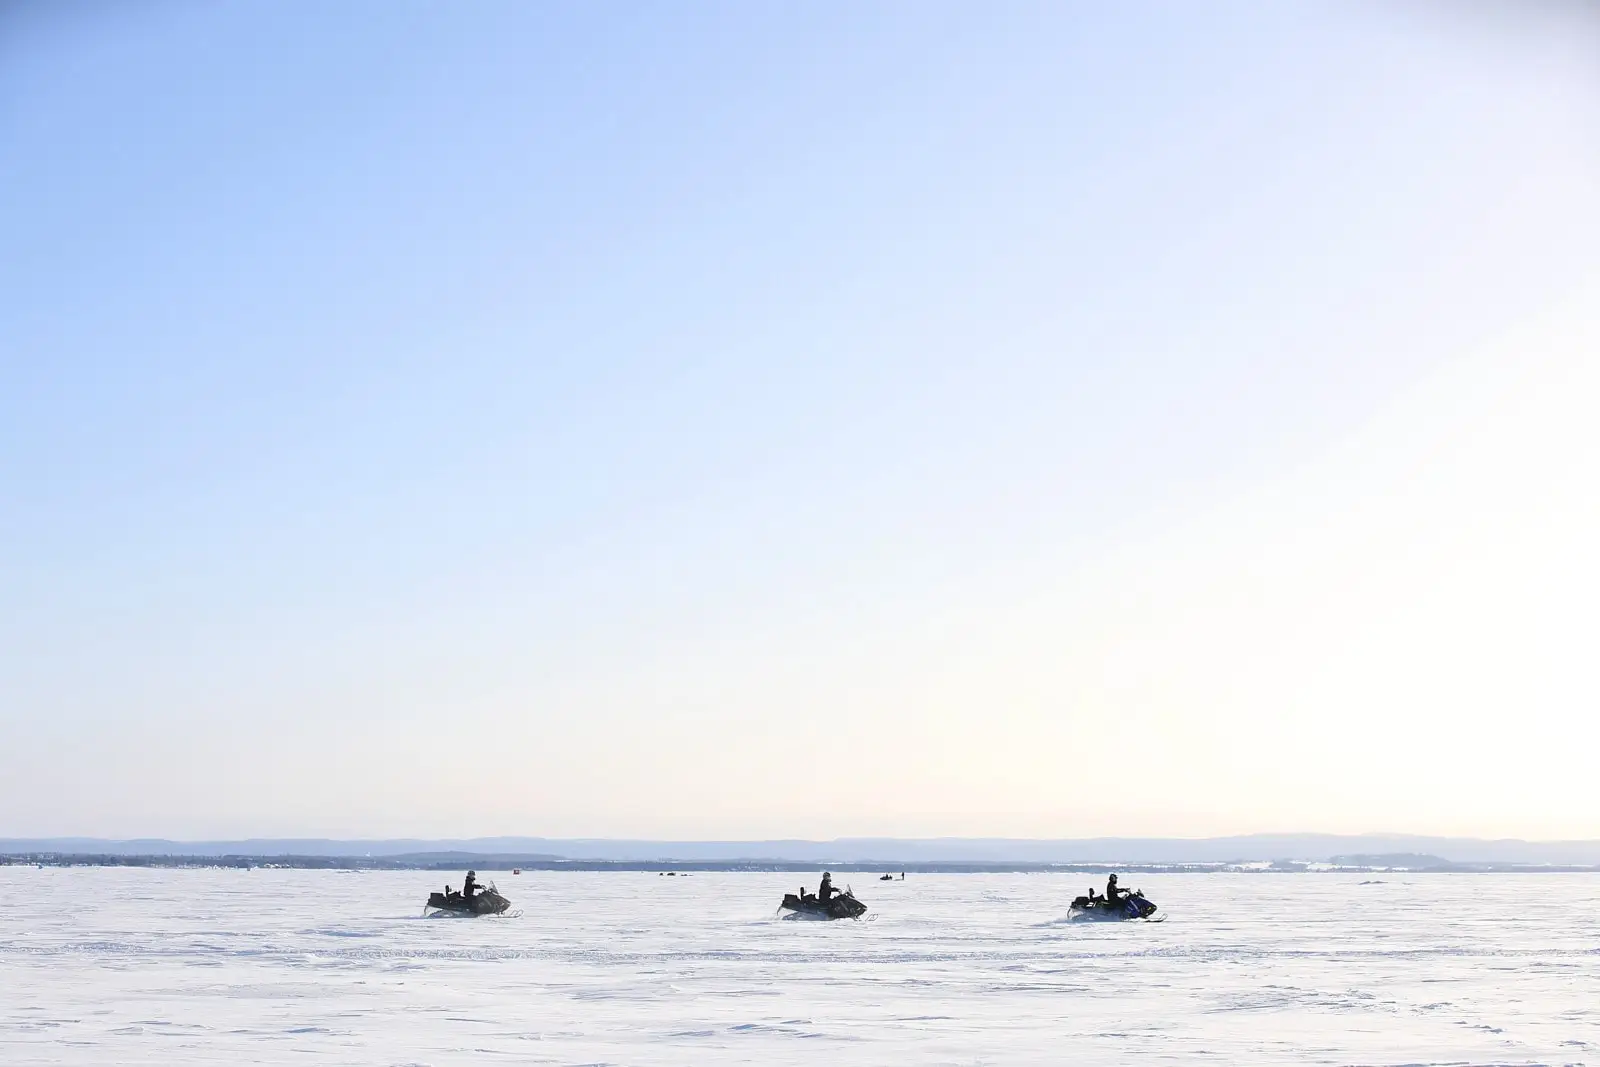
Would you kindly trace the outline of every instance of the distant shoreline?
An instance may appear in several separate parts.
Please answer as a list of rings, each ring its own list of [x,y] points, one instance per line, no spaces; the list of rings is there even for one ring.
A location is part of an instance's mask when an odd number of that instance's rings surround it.
[[[1265,833],[1207,838],[1108,837],[1076,839],[856,837],[831,839],[667,840],[506,836],[434,839],[257,838],[178,841],[160,838],[0,837],[0,863],[166,867],[278,867],[298,869],[395,870],[722,871],[980,873],[1106,872],[1193,873],[1224,871],[1277,873],[1340,870],[1359,872],[1600,872],[1600,840],[1535,841],[1375,833],[1361,834]]]
[[[643,873],[747,872],[754,873],[810,873],[826,867],[843,874],[923,874],[1066,873],[1102,875],[1111,872],[1145,874],[1243,873],[1248,874],[1349,874],[1600,873],[1600,865],[1497,863],[1456,863],[1432,857],[1394,857],[1395,863],[1343,864],[1297,861],[1163,864],[1116,863],[945,862],[768,860],[758,859],[728,861],[559,860],[498,855],[405,856],[171,855],[22,852],[0,854],[0,866],[73,867],[121,867],[171,869],[278,869],[366,871],[450,871],[470,869],[495,872],[540,871]]]
[[[114,839],[82,836],[0,837],[0,856],[28,862],[155,866],[282,866],[302,868],[451,870],[457,868],[563,870],[876,870],[942,872],[1152,871],[1382,869],[1457,871],[1549,870],[1600,870],[1600,840],[1537,841],[1395,834],[1264,833],[1206,838],[1105,837],[1072,839],[855,837],[830,839],[669,840],[509,836],[462,838],[246,838],[180,841],[161,838]]]

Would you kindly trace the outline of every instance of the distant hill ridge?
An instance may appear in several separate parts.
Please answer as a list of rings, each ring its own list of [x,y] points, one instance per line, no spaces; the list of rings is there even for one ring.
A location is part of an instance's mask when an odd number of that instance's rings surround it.
[[[514,856],[531,861],[700,862],[769,861],[799,862],[1102,863],[1157,864],[1295,861],[1324,863],[1338,857],[1424,856],[1452,863],[1600,865],[1600,840],[1538,841],[1397,835],[1259,834],[1196,839],[1170,838],[1016,839],[990,838],[844,838],[833,840],[669,841],[511,837],[459,839],[356,839],[288,838],[194,841],[155,839],[112,840],[82,837],[0,839],[0,854],[48,853],[215,857],[224,856],[387,857]]]

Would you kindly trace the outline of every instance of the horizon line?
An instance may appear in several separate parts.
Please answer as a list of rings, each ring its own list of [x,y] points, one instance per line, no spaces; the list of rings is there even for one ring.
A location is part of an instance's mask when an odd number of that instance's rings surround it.
[[[1600,844],[1600,837],[1533,837],[1509,835],[1489,836],[1478,834],[1380,830],[1357,831],[1277,830],[1194,835],[1172,834],[1103,834],[1083,836],[935,835],[860,834],[825,837],[776,836],[735,836],[717,837],[606,835],[551,835],[535,833],[361,835],[357,834],[218,834],[206,836],[173,836],[158,834],[112,835],[89,833],[68,833],[0,835],[0,842],[35,842],[73,840],[113,843],[154,842],[181,844],[273,841],[393,843],[402,842],[470,842],[520,839],[553,842],[595,842],[599,843],[728,845],[773,843],[819,845],[839,843],[888,841],[914,843],[962,842],[1045,844],[1115,842],[1184,842],[1201,843],[1234,840],[1277,838],[1357,839],[1361,838],[1466,841],[1489,843],[1514,842],[1529,844]]]

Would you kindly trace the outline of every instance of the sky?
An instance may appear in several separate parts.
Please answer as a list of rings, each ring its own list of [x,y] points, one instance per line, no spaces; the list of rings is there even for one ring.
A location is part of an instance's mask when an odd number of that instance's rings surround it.
[[[11,4],[0,19],[0,836],[611,836],[667,838],[1180,835],[1306,830],[1600,838],[1595,641],[1600,632],[1600,8],[1580,3],[1214,4],[280,4]]]

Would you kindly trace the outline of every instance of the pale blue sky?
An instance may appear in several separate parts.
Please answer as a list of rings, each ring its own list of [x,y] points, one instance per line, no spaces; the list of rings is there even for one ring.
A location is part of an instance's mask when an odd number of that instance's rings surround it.
[[[1043,834],[1358,829],[1600,833],[1600,808],[1526,797],[1550,766],[1470,764],[1460,790],[1503,819],[1464,817],[1447,784],[1437,810],[1407,810],[1403,790],[1368,813],[1341,791],[1360,765],[1311,786],[1292,774],[1269,812],[1212,783],[1242,772],[1215,752],[1163,787],[1137,737],[1109,749],[1063,724],[1148,721],[1153,738],[1264,716],[1340,717],[1288,678],[1267,689],[1241,645],[1196,646],[1245,675],[1142,689],[1176,662],[1147,619],[1089,663],[1082,638],[1128,605],[1120,591],[1073,584],[1122,560],[1201,618],[1193,638],[1228,628],[1217,592],[1260,555],[1230,534],[1233,556],[1175,564],[1248,500],[1287,516],[1309,495],[1335,512],[1395,517],[1319,551],[1391,566],[1408,531],[1498,509],[1491,487],[1412,513],[1427,487],[1383,497],[1376,460],[1324,499],[1313,480],[1354,440],[1401,465],[1458,453],[1400,438],[1453,417],[1449,397],[1536,364],[1593,386],[1582,333],[1600,246],[1600,93],[1594,11],[1577,6],[1099,5],[39,4],[0,13],[0,813],[0,834],[488,833],[830,836],[850,832]],[[1431,692],[1384,712],[1457,729],[1432,660],[1384,655],[1348,667]],[[1529,408],[1494,450],[1549,472],[1594,444],[1541,438],[1553,418]],[[1283,604],[1273,626],[1322,649],[1330,586]],[[1563,530],[1593,530],[1593,487],[1551,480]],[[1462,547],[1467,570],[1512,573],[1528,538]],[[1300,741],[1257,730],[1248,765],[1293,763]],[[1386,619],[1428,600],[1397,585],[1361,610]],[[1084,801],[1132,780],[1145,799],[1137,812]],[[1398,741],[1402,766],[1436,758],[1425,729]],[[953,682],[939,673],[980,645],[1001,649]],[[1107,662],[1133,663],[1133,689],[1094,680]],[[1455,685],[1490,691],[1466,652]],[[1571,401],[1540,377],[1527,395]]]

